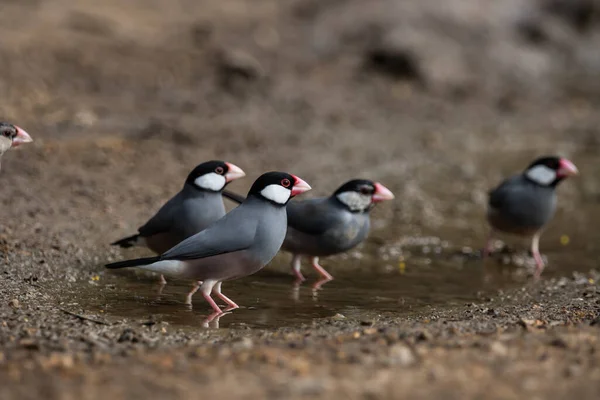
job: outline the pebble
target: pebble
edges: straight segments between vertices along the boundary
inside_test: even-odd
[[[391,365],[397,365],[406,367],[412,365],[416,363],[416,358],[413,352],[409,347],[404,344],[399,343],[394,345],[390,348],[389,360]]]

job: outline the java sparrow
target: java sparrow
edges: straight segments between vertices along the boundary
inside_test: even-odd
[[[578,174],[578,170],[572,162],[564,158],[553,156],[546,156],[533,161],[521,174],[513,176],[505,180],[497,187],[489,192],[487,219],[490,225],[491,229],[484,253],[484,257],[488,255],[491,249],[492,242],[495,231],[499,231],[524,236],[532,236],[531,251],[536,262],[535,277],[539,278],[544,268],[544,263],[539,252],[539,239],[544,227],[552,218],[555,212],[557,199],[555,188],[564,179],[570,176]]]
[[[369,213],[376,203],[394,198],[393,193],[382,184],[368,180],[354,179],[343,184],[330,197],[293,201],[287,206],[288,230],[282,248],[293,254],[291,265],[298,283],[305,279],[301,272],[301,257],[305,255],[312,258],[312,265],[325,282],[334,278],[319,264],[319,257],[337,254],[351,249],[366,239],[370,229],[370,220]],[[228,191],[224,191],[222,195],[234,201],[239,202],[244,198]]]
[[[19,127],[6,122],[0,122],[0,161],[3,154],[11,148],[13,147],[17,147],[22,144],[29,143],[33,141],[30,135],[25,131]]]
[[[137,234],[119,240],[111,244],[126,248],[137,246],[145,246],[159,255],[189,237],[199,232],[215,221],[223,217],[226,213],[221,194],[222,189],[230,182],[245,176],[244,171],[235,165],[224,161],[213,160],[200,164],[190,172],[181,190],[161,207],[157,213],[139,229]],[[167,283],[161,275],[161,283]]]
[[[215,294],[232,309],[239,307],[221,292],[221,282],[254,274],[270,262],[279,250],[284,240],[287,227],[286,205],[291,198],[310,189],[308,184],[296,176],[282,172],[269,172],[260,176],[253,184],[246,198],[242,204],[202,231],[190,237],[159,256],[117,262],[106,265],[107,268],[139,267],[143,269],[181,278],[192,279],[199,282],[187,296],[187,303],[191,305],[191,297],[199,288],[203,296],[217,315],[223,313],[211,297],[211,293]]]

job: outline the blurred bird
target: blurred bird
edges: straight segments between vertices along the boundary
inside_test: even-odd
[[[17,147],[22,144],[29,143],[33,141],[30,135],[25,131],[17,126],[11,124],[6,122],[0,122],[0,161],[3,154],[11,148],[13,147]]]
[[[536,262],[535,277],[539,278],[544,268],[544,263],[539,251],[539,239],[544,227],[552,218],[555,212],[557,199],[555,190],[557,185],[565,178],[578,174],[578,170],[572,162],[564,158],[553,156],[540,157],[529,165],[523,173],[507,179],[496,188],[489,192],[487,219],[491,226],[489,237],[484,252],[484,258],[490,253],[495,230],[532,238],[531,251]]]
[[[181,191],[164,204],[152,218],[138,229],[138,233],[119,240],[111,244],[126,248],[137,246],[145,246],[159,255],[189,237],[201,231],[215,221],[223,217],[226,213],[221,192],[228,183],[245,176],[244,171],[235,165],[227,162],[215,160],[201,163],[190,172]],[[165,285],[166,281],[161,275],[161,283]]]
[[[340,187],[329,197],[303,200],[291,202],[287,207],[288,229],[282,248],[293,254],[291,265],[298,283],[305,279],[301,272],[301,259],[303,255],[311,257],[312,265],[322,278],[317,284],[317,287],[333,278],[319,263],[319,257],[328,256],[344,252],[354,247],[366,239],[370,229],[370,220],[369,213],[376,203],[387,200],[395,199],[393,193],[383,185],[369,180],[355,179],[345,183]],[[243,201],[243,197],[225,190],[223,196],[237,202]]]
[[[214,311],[215,316],[223,313],[211,297],[211,293],[215,294],[228,305],[229,309],[238,308],[237,304],[220,292],[222,282],[253,274],[269,263],[279,250],[284,240],[287,227],[286,205],[291,198],[310,189],[309,185],[298,177],[282,172],[270,172],[262,175],[254,182],[246,198],[241,205],[199,233],[195,234],[159,256],[123,261],[106,265],[107,268],[139,267],[143,269],[177,277],[195,280],[199,282],[187,296],[187,303],[191,304],[192,295],[199,289]]]

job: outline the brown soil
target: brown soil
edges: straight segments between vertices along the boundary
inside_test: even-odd
[[[36,141],[4,156],[0,180],[0,398],[266,398],[565,398],[596,399],[600,390],[599,290],[593,268],[597,266],[600,187],[597,153],[600,146],[598,1],[545,0],[413,2],[341,0],[131,1],[2,0],[0,54],[0,116],[25,128]],[[102,263],[133,254],[110,249],[109,242],[131,232],[180,187],[184,176],[199,161],[216,158],[230,160],[245,169],[249,177],[231,187],[242,193],[263,170],[280,169],[300,175],[314,187],[315,196],[328,193],[340,182],[358,175],[378,179],[399,195],[394,204],[377,207],[371,245],[401,248],[403,238],[436,235],[456,248],[480,246],[486,227],[482,217],[486,190],[542,152],[569,155],[585,173],[560,189],[560,211],[542,240],[542,250],[550,254],[550,278],[485,297],[473,304],[423,310],[409,315],[391,312],[318,318],[307,324],[263,329],[193,329],[150,318],[126,318],[89,312],[71,295],[106,277]],[[568,248],[557,243],[563,233],[572,239]],[[285,263],[278,260],[269,268],[287,271]]]

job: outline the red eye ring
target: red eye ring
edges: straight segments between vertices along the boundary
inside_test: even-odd
[[[286,178],[285,178],[281,180],[281,185],[286,188],[288,188],[291,184],[290,180]]]
[[[216,168],[215,171],[217,174],[222,175],[224,171],[224,168],[220,166]]]
[[[367,187],[364,186],[360,188],[360,192],[361,194],[365,194],[366,195],[371,193],[371,190]]]

